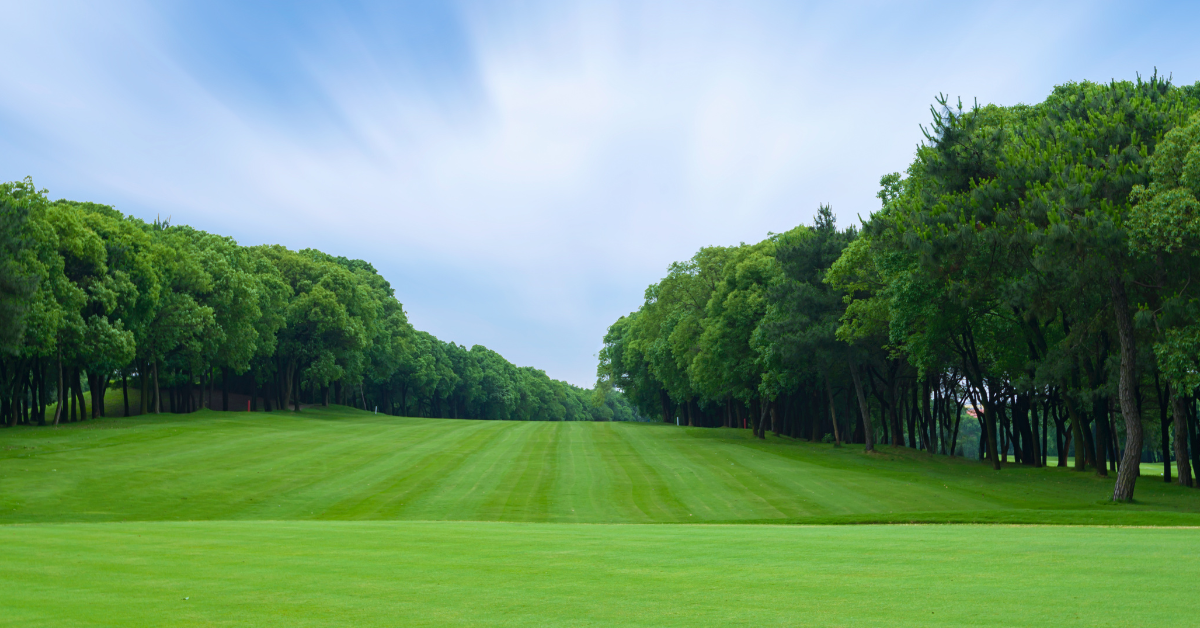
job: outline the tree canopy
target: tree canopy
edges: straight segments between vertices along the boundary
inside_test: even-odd
[[[386,413],[438,417],[526,420],[639,420],[639,415],[616,390],[584,389],[548,377],[542,370],[515,366],[484,346],[467,348],[414,329],[388,282],[368,263],[310,250],[293,251],[277,245],[245,247],[228,238],[159,220],[147,223],[100,204],[51,199],[28,179],[0,185],[0,414],[7,425],[81,420],[105,413],[104,394],[115,381],[121,383],[125,412],[189,412],[200,408],[302,411],[303,405],[339,403]],[[133,408],[128,388],[131,378],[135,388]]]
[[[647,290],[644,305],[609,328],[598,371],[600,382],[620,388],[645,414],[695,425],[742,427],[789,437],[920,447],[932,453],[960,455],[959,434],[977,430],[977,456],[999,470],[1008,461],[1043,466],[1052,447],[1064,467],[1073,451],[1076,468],[1117,473],[1113,500],[1132,500],[1140,462],[1149,459],[1175,463],[1177,480],[1189,486],[1197,457],[1196,395],[1200,380],[1200,314],[1196,283],[1200,250],[1200,86],[1176,86],[1156,74],[1147,80],[1064,84],[1038,105],[964,107],[939,96],[923,141],[906,171],[880,178],[880,208],[858,227],[837,230],[829,206],[820,206],[813,223],[748,246],[706,248]],[[1162,446],[1148,446],[1144,433],[1159,434]]]

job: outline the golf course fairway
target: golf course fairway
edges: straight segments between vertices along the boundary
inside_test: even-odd
[[[1135,504],[1107,505],[1112,480],[1064,469],[1008,466],[998,473],[976,462],[883,447],[880,453],[774,438],[756,442],[746,430],[686,428],[654,424],[501,422],[395,418],[338,407],[293,413],[222,413],[101,419],[54,428],[14,428],[0,433],[0,580],[0,626],[54,625],[205,626],[537,626],[764,626],[1186,626],[1200,611],[1191,587],[1200,573],[1200,493],[1143,477]],[[798,523],[904,523],[909,525],[785,525]]]
[[[604,525],[455,522],[215,522],[17,525],[0,528],[6,550],[0,562],[2,625],[261,626],[1188,626],[1200,610],[1193,588],[1200,571],[1194,556],[1200,545],[1200,531],[1192,529],[1037,526],[896,525],[892,526]]]

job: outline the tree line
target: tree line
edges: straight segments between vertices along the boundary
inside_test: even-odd
[[[548,377],[542,370],[516,366],[484,346],[465,347],[414,329],[389,283],[368,263],[311,250],[291,251],[279,245],[244,247],[229,238],[159,220],[148,223],[99,204],[51,199],[28,179],[0,184],[0,417],[5,425],[71,422],[104,415],[106,391],[120,385],[123,414],[197,411],[201,409],[272,411],[335,403],[397,415],[454,418],[529,420],[639,420],[636,410],[616,391],[583,389]]]
[[[691,260],[670,265],[667,276],[647,289],[643,306],[610,326],[600,356],[599,383],[621,390],[644,414],[689,425],[734,427],[795,438],[912,447],[939,454],[961,455],[958,439],[964,420],[980,424],[979,457],[999,470],[1011,455],[1020,464],[1044,466],[1053,448],[1062,467],[1073,450],[1075,468],[1116,473],[1113,500],[1131,501],[1142,460],[1161,458],[1167,479],[1190,487],[1200,460],[1197,392],[1200,382],[1200,202],[1200,85],[1176,86],[1156,73],[1147,80],[1070,83],[1056,87],[1045,101],[1035,105],[965,107],[942,96],[931,109],[932,119],[907,171],[881,177],[878,210],[856,227],[837,229],[830,206],[820,206],[812,226],[801,226],[750,245],[702,248]]]

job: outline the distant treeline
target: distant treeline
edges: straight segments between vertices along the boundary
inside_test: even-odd
[[[1005,451],[1027,465],[1044,465],[1052,448],[1061,467],[1072,449],[1078,469],[1118,470],[1114,500],[1131,500],[1143,450],[1160,449],[1169,482],[1173,458],[1179,483],[1189,486],[1200,455],[1196,396],[1200,375],[1200,85],[1178,87],[1156,75],[1146,81],[1063,84],[1039,105],[964,107],[940,97],[909,170],[881,178],[881,208],[858,228],[837,229],[829,206],[820,207],[813,227],[802,226],[752,245],[704,248],[647,289],[644,306],[610,326],[600,358],[600,382],[623,390],[643,413],[692,425],[742,427],[802,438],[903,445],[954,456],[963,418],[980,423],[979,455],[999,470]]]
[[[515,366],[496,353],[478,345],[469,349],[412,328],[390,285],[367,263],[310,250],[291,251],[281,246],[242,247],[231,239],[159,220],[149,224],[100,204],[50,200],[27,179],[0,185],[0,415],[6,425],[56,423],[83,419],[89,404],[92,418],[103,413],[105,391],[117,383],[124,389],[124,414],[130,414],[129,387],[134,386],[138,410],[190,412],[221,396],[213,409],[230,410],[300,410],[302,404],[344,404],[399,415],[457,418],[535,420],[638,420],[637,412],[618,393],[606,389],[586,390],[548,377],[541,369]],[[245,401],[230,407],[230,394]]]

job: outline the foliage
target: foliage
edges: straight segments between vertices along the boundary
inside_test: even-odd
[[[316,250],[291,251],[281,246],[242,247],[231,239],[159,220],[149,224],[93,202],[50,201],[29,179],[0,186],[0,312],[3,334],[0,338],[0,414],[8,424],[79,420],[104,412],[100,399],[118,377],[128,396],[128,377],[141,389],[134,412],[188,412],[203,407],[227,409],[250,406],[273,410],[334,403],[381,409],[386,413],[444,417],[528,420],[639,420],[639,416],[620,394],[610,389],[585,390],[547,377],[542,371],[514,366],[498,354],[478,346],[467,349],[413,329],[387,281],[367,262],[331,256]],[[218,380],[222,389],[219,403],[214,392]]]

